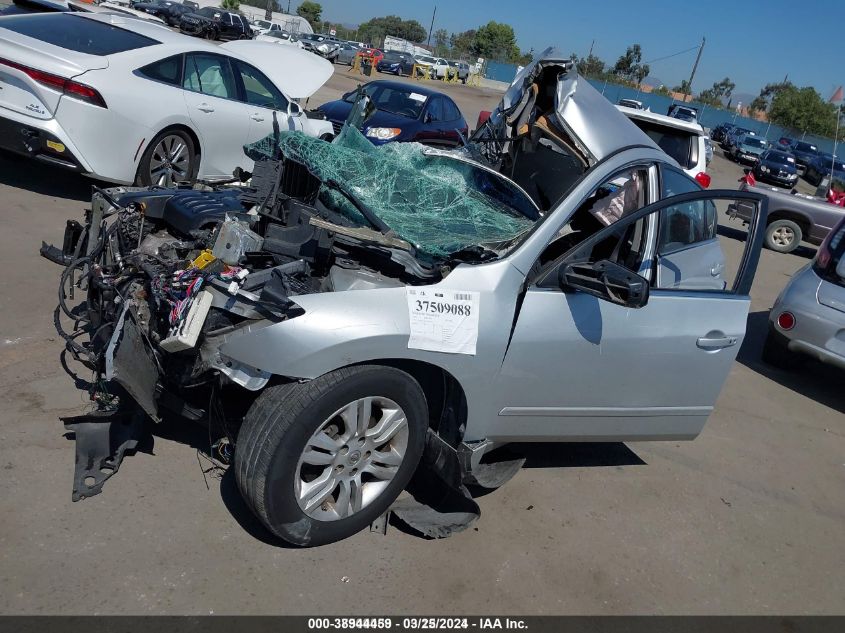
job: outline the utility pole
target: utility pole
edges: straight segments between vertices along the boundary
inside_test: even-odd
[[[705,44],[705,38],[703,37],[690,77],[688,82],[687,89],[684,93],[684,102],[686,102],[686,98],[691,92],[692,88],[692,84]]]
[[[291,6],[291,0],[288,0],[288,5],[286,14],[287,13],[289,16],[291,13],[291,9],[290,4]]]
[[[436,5],[435,5],[433,13],[430,27],[428,36],[427,45],[430,46],[431,39],[433,27],[434,22],[436,14]]]
[[[595,42],[595,39],[593,39],[589,50],[588,57],[591,57],[592,55]]]

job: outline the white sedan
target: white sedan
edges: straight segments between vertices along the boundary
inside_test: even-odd
[[[333,72],[332,64],[296,48],[264,42],[236,41],[219,46],[170,31],[165,27],[128,17],[110,14],[48,13],[0,17],[0,147],[110,182],[165,185],[197,178],[211,180],[230,178],[236,166],[250,171],[253,163],[243,154],[243,145],[272,134],[274,112],[281,130],[301,130],[312,136],[328,138],[333,132],[329,121],[307,117],[295,99],[307,98],[326,82]]]

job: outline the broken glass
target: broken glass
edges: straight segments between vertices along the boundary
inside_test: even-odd
[[[278,143],[284,156],[303,165],[322,182],[334,181],[377,215],[396,235],[413,244],[421,256],[432,258],[442,257],[469,247],[511,240],[530,228],[539,215],[536,207],[522,190],[498,174],[477,165],[442,155],[426,155],[424,146],[417,143],[393,143],[380,146],[373,145],[356,129],[346,125],[333,143],[310,137],[300,132],[280,132]],[[320,193],[321,200],[350,219],[365,226],[370,225],[352,203],[334,189],[323,186]],[[246,154],[255,161],[273,157],[274,140],[272,135],[245,147]]]

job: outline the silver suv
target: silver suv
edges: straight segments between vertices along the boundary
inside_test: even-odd
[[[468,481],[496,488],[512,471],[491,476],[486,457],[507,443],[694,439],[711,412],[743,338],[766,212],[763,197],[749,192],[702,190],[674,161],[576,72],[571,61],[550,50],[520,73],[495,111],[462,151],[433,150],[414,144],[374,147],[358,131],[371,107],[362,95],[342,132],[332,143],[282,131],[247,148],[257,167],[248,188],[149,189],[121,188],[96,192],[86,224],[70,223],[63,250],[44,245],[44,255],[68,265],[62,277],[61,306],[82,330],[63,333],[70,352],[96,373],[91,395],[103,411],[69,422],[77,437],[76,498],[95,495],[133,441],[131,424],[119,424],[122,406],[134,402],[157,422],[172,414],[206,423],[216,456],[232,462],[245,503],[274,535],[297,545],[317,545],[342,539],[367,526],[390,507],[421,466],[462,494]],[[748,241],[722,240],[716,218],[738,199],[753,207]],[[73,279],[88,288],[87,308],[75,309],[68,304]]]

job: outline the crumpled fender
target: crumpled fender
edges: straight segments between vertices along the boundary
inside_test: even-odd
[[[428,352],[407,349],[410,326],[408,314],[405,308],[405,289],[402,287],[297,296],[293,299],[306,313],[276,324],[240,335],[230,337],[219,349],[222,355],[262,371],[293,378],[313,379],[337,368],[378,358],[397,358],[398,352],[405,351],[408,357],[431,356]]]

